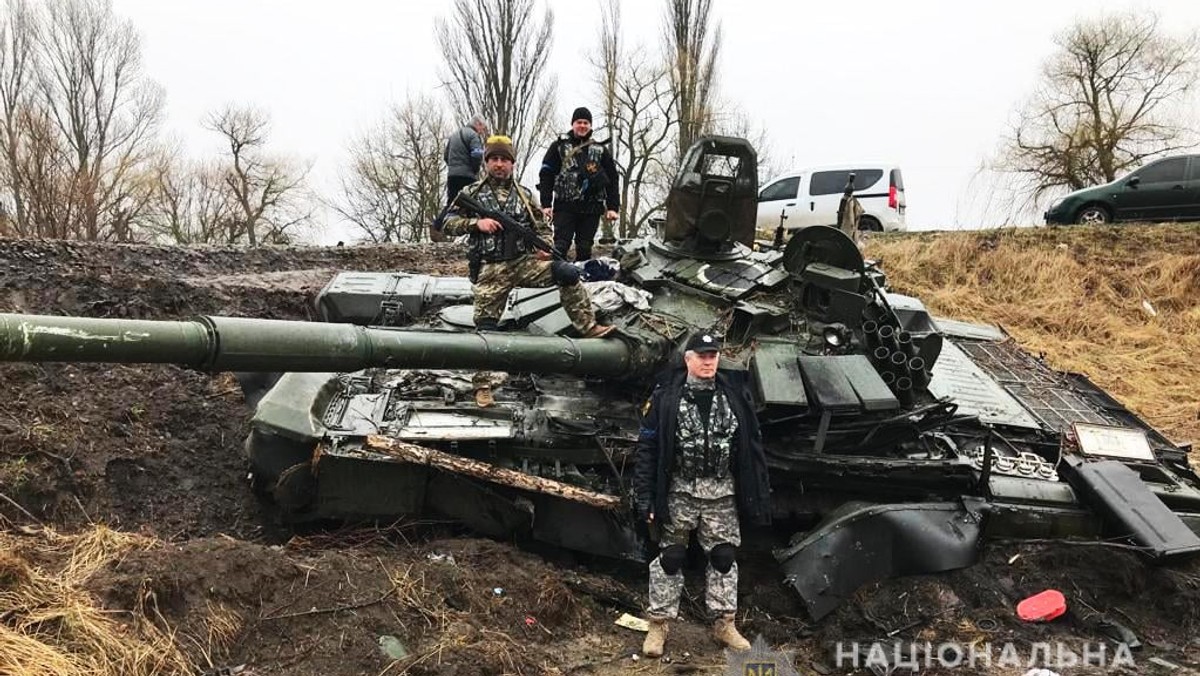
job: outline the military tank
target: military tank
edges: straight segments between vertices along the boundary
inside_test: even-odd
[[[755,242],[757,163],[754,148],[742,139],[708,136],[686,153],[652,236],[618,243],[609,264],[587,268],[594,303],[618,331],[607,339],[577,339],[554,289],[515,289],[497,332],[474,330],[469,280],[398,272],[338,273],[318,296],[320,323],[217,317],[168,322],[0,314],[0,359],[34,361],[162,362],[211,371],[283,373],[258,402],[245,448],[256,488],[272,496],[292,520],[432,518],[457,522],[488,536],[534,541],[600,556],[644,560],[654,547],[631,513],[628,481],[641,410],[660,371],[682,365],[681,345],[696,330],[720,334],[726,343],[721,367],[749,371],[771,472],[774,526],[756,541],[771,547],[784,577],[818,620],[866,582],[895,575],[937,572],[972,565],[985,538],[1115,538],[1133,545],[1153,560],[1171,560],[1200,552],[1200,480],[1187,463],[1188,448],[1175,445],[1082,375],[1056,372],[994,327],[932,316],[918,299],[889,291],[886,273],[837,228],[813,226],[771,243]],[[480,407],[473,394],[486,385],[496,403]]]

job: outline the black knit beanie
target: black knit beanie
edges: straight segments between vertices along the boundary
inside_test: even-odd
[[[583,119],[588,121],[589,123],[592,122],[592,115],[589,109],[585,107],[577,107],[573,113],[571,119],[572,125],[577,120]]]

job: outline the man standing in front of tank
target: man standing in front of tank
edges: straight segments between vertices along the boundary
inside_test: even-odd
[[[572,114],[572,130],[554,142],[546,152],[539,174],[540,202],[544,215],[554,223],[554,246],[566,257],[574,239],[576,262],[590,259],[601,215],[611,221],[616,220],[620,206],[619,177],[612,155],[606,145],[596,142],[592,135],[592,115],[586,107],[579,107]]]
[[[708,560],[706,575],[706,606],[714,619],[713,636],[732,650],[747,650],[752,646],[735,628],[738,571],[735,554],[741,540],[739,517],[752,525],[770,522],[768,473],[761,436],[744,371],[718,371],[721,342],[712,334],[698,333],[686,342],[684,358],[685,368],[670,373],[656,387],[643,420],[637,448],[633,486],[639,516],[660,532],[660,553],[649,565],[649,630],[642,649],[647,657],[662,656],[669,622],[678,616],[689,537],[694,530]]]
[[[614,327],[596,323],[589,293],[582,284],[579,269],[568,262],[551,260],[549,255],[532,247],[526,239],[513,232],[507,232],[502,224],[495,219],[477,216],[458,206],[451,206],[443,229],[448,236],[468,235],[471,258],[480,265],[471,280],[474,284],[474,324],[479,331],[496,331],[510,291],[518,286],[543,287],[553,283],[559,286],[562,305],[575,329],[586,339],[606,336]],[[484,156],[487,176],[463,189],[464,194],[470,195],[490,210],[504,213],[543,237],[549,234],[545,223],[532,201],[532,193],[513,179],[515,155],[511,140],[506,136],[491,136],[486,140]]]

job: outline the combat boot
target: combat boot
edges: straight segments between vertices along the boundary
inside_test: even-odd
[[[587,330],[582,332],[582,336],[585,338],[602,338],[606,336],[614,330],[614,326],[595,323]]]
[[[745,651],[751,648],[751,643],[739,633],[736,627],[733,615],[725,615],[718,618],[713,625],[713,635],[716,640],[731,649],[737,651]]]
[[[649,629],[643,644],[642,652],[644,656],[656,658],[662,656],[664,652],[664,646],[668,630],[667,620],[663,619],[651,619],[649,622]]]

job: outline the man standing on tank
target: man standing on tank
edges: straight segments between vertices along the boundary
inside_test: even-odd
[[[619,176],[611,153],[605,144],[596,142],[592,135],[592,114],[586,107],[579,107],[572,113],[572,129],[553,143],[545,154],[539,174],[540,204],[545,217],[554,221],[554,245],[565,257],[574,241],[576,262],[590,259],[601,216],[611,221],[617,219],[620,206]]]
[[[447,139],[444,156],[447,167],[447,205],[451,202],[461,189],[478,180],[484,152],[484,140],[488,133],[488,125],[481,115],[473,115],[470,122],[451,134]]]
[[[706,576],[706,606],[714,621],[713,637],[732,650],[747,650],[752,646],[736,629],[738,569],[735,552],[741,541],[740,522],[763,525],[770,521],[769,482],[765,453],[745,371],[719,371],[721,341],[711,334],[699,333],[687,340],[684,357],[685,367],[670,373],[658,383],[644,416],[637,446],[633,487],[639,516],[660,532],[659,555],[649,564],[649,628],[642,650],[647,657],[662,656],[670,620],[678,616],[689,538],[694,530],[708,560]]]

